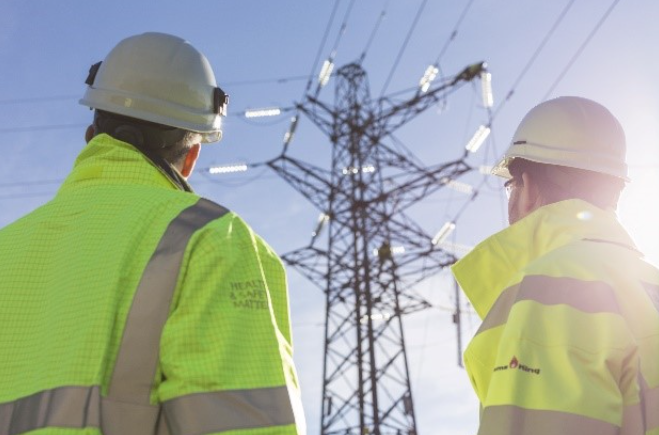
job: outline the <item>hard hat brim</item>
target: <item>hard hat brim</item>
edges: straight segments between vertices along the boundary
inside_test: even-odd
[[[79,103],[84,106],[138,119],[198,133],[202,136],[202,143],[210,143],[220,141],[222,137],[221,124],[221,119],[220,115],[196,114],[191,114],[189,108],[180,108],[173,104],[166,104],[161,101],[152,100],[144,97],[138,98],[118,95],[117,91],[110,93],[90,86]],[[209,123],[214,127],[209,129]],[[207,118],[212,117],[216,118],[212,120]],[[157,106],[157,110],[153,109]]]
[[[491,174],[507,179],[512,178],[508,168],[511,163],[515,158],[519,158],[542,164],[559,166],[596,172],[621,179],[626,182],[630,182],[627,173],[627,165],[605,155],[595,155],[586,151],[582,152],[578,150],[562,147],[551,146],[523,141],[512,144],[502,159],[491,169]]]
[[[508,168],[508,166],[513,158],[504,157],[491,169],[490,174],[496,176],[503,178],[507,180],[511,179],[512,177]]]

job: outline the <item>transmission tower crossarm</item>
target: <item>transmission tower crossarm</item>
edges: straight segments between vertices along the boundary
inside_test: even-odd
[[[328,255],[326,251],[313,247],[305,247],[285,254],[281,257],[286,263],[288,265],[294,267],[309,280],[323,291],[327,291],[323,284],[326,280],[326,272],[318,268],[318,261]]]
[[[416,115],[426,110],[439,101],[441,96],[444,92],[452,89],[461,84],[467,83],[472,80],[485,70],[485,62],[480,62],[468,66],[464,69],[451,80],[431,89],[424,93],[418,91],[414,96],[407,100],[396,104],[383,111],[381,115],[381,119],[390,119],[399,114],[404,119],[398,122],[395,128],[399,127],[408,121]],[[383,103],[390,100],[384,96],[380,101]]]
[[[331,172],[306,162],[301,161],[283,154],[278,157],[265,163],[289,184],[301,193],[307,198],[321,211],[325,209],[329,196],[334,189],[331,183]]]
[[[325,103],[312,96],[307,96],[307,100],[309,104],[304,104],[298,105],[299,110],[303,113],[320,129],[327,135],[331,135],[332,128],[337,115],[337,112],[328,107]],[[318,108],[326,115],[330,115],[327,119],[319,113]]]
[[[399,169],[400,170],[407,174],[421,172],[426,170],[420,163],[415,161],[415,157],[410,153],[406,155],[394,150],[386,144],[382,142],[378,142],[378,146],[380,150],[380,164],[383,166],[387,166]]]
[[[431,167],[413,174],[411,178],[401,183],[396,183],[393,177],[389,180],[392,186],[382,194],[384,198],[396,196],[401,198],[397,203],[397,210],[403,210],[412,205],[418,201],[440,189],[445,185],[447,180],[452,180],[467,172],[474,170],[462,159],[442,164]]]
[[[468,66],[461,72],[455,77],[452,83],[454,84],[460,81],[468,82],[472,80],[486,70],[486,62],[482,61],[481,62],[475,63]]]

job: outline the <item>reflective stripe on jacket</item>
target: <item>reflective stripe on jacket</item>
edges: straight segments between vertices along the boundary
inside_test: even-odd
[[[70,176],[52,201],[0,231],[0,435],[17,435],[39,429],[39,434],[170,435],[199,434],[304,434],[305,428],[296,374],[293,363],[287,289],[284,269],[277,255],[235,214],[214,203],[177,189],[167,176],[130,145],[99,134],[81,153]]]
[[[453,267],[454,275],[484,321],[464,354],[467,370],[482,407],[479,435],[556,435],[586,434],[659,435],[659,271],[644,260],[612,211],[604,211],[580,200],[569,200],[545,206],[483,242]]]

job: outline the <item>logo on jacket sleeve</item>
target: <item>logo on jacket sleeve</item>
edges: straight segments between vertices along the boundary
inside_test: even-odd
[[[539,375],[540,373],[540,368],[532,368],[527,365],[520,363],[516,356],[513,356],[508,364],[495,367],[492,372],[496,372],[506,370],[516,370],[528,373]]]
[[[254,280],[250,280],[230,283],[230,290],[231,288],[230,298],[235,308],[255,310],[266,310],[269,308],[265,282],[259,278]]]

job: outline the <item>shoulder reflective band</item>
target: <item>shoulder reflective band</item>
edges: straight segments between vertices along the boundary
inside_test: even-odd
[[[483,414],[478,434],[497,435],[524,434],[542,435],[573,434],[620,435],[620,427],[607,422],[576,414],[556,411],[527,409],[511,405],[502,405],[498,406],[491,406],[484,408]]]
[[[483,320],[476,334],[477,335],[484,331],[494,328],[501,325],[505,324],[508,318],[510,310],[515,302],[520,288],[520,284],[515,285],[510,287],[503,291],[496,300],[492,307]]]
[[[120,347],[109,386],[108,397],[104,399],[102,409],[103,430],[106,435],[121,435],[151,433],[158,417],[159,407],[150,405],[150,395],[157,369],[161,333],[169,314],[170,306],[175,290],[182,261],[188,242],[195,232],[210,222],[228,213],[227,209],[205,199],[200,199],[197,203],[182,211],[168,226],[146,267],[135,294],[127,319]]]
[[[477,333],[502,325],[507,321],[510,310],[515,303],[525,300],[531,300],[546,305],[564,304],[581,311],[589,313],[599,313],[604,312],[620,314],[620,309],[617,303],[613,290],[608,284],[598,281],[584,281],[572,278],[560,277],[561,278],[539,275],[532,275],[524,278],[522,282],[507,289],[501,294],[484,320]]]

